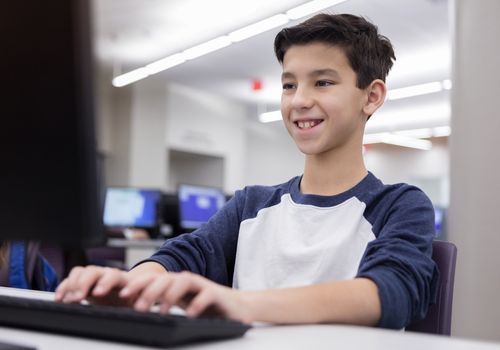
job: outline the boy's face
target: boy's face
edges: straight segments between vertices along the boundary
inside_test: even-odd
[[[285,54],[283,62],[281,111],[286,128],[301,151],[307,155],[314,155],[349,146],[360,149],[364,126],[367,116],[363,109],[367,101],[367,92],[356,87],[356,74],[351,68],[344,52],[341,48],[321,43],[313,43],[302,45],[292,45]]]

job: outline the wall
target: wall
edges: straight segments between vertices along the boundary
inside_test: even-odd
[[[263,185],[273,185],[285,182],[294,176],[303,174],[304,156],[298,149],[282,124],[278,122],[272,125],[249,121],[246,126],[247,134],[245,165],[245,176],[244,180],[245,184],[250,185],[256,184]]]
[[[433,203],[438,205],[447,206],[449,202],[449,186],[448,182],[449,174],[449,157],[448,146],[445,138],[435,138],[433,141],[433,148],[429,151],[401,147],[390,145],[378,144],[368,145],[364,155],[366,167],[385,183],[392,183],[405,182],[418,186],[429,196]]]
[[[224,160],[217,163],[219,169],[210,169],[211,174],[222,174],[213,185],[223,188],[228,194],[244,186],[244,166],[246,109],[243,105],[208,93],[177,85],[168,85],[151,79],[138,82],[126,88],[114,88],[103,78],[99,85],[98,120],[98,131],[99,147],[105,158],[106,186],[131,186],[157,188],[173,191],[180,179],[186,179],[185,172],[191,171],[190,177],[194,183],[207,184],[204,180],[212,177],[209,173],[201,171],[203,164],[199,163],[198,170],[178,157],[175,159],[176,165],[183,164],[177,171],[170,166],[170,151],[182,151],[202,155],[214,156]],[[192,176],[196,170],[199,174],[199,179]]]
[[[167,179],[166,168],[167,159],[165,155],[166,151],[165,141],[166,125],[166,109],[167,91],[165,84],[156,82],[155,80],[143,80],[133,85],[133,92],[131,116],[130,145],[130,161],[129,170],[130,176],[129,185],[136,187],[142,187],[165,188]]]
[[[96,123],[97,129],[97,137],[98,149],[104,159],[104,183],[108,186],[115,186],[128,185],[130,181],[130,149],[131,117],[131,111],[133,91],[131,86],[120,89],[113,88],[110,82],[110,78],[105,74],[100,74],[101,79],[97,83],[97,92],[96,111],[97,119]]]
[[[452,16],[454,23],[454,37],[452,109],[452,134],[450,144],[450,184],[451,188],[449,237],[458,246],[458,254],[453,315],[452,334],[463,337],[472,337],[500,341],[500,304],[499,300],[500,282],[500,257],[499,251],[500,241],[498,214],[500,193],[498,150],[498,132],[500,128],[500,119],[498,115],[498,97],[500,93],[500,76],[498,72],[498,65],[500,54],[500,22],[497,17],[500,12],[500,0],[455,0]]]
[[[245,139],[246,135],[245,131],[246,109],[242,104],[234,102],[210,93],[193,89],[185,86],[169,84],[167,90],[167,108],[166,112],[167,124],[167,131],[165,137],[166,146],[170,149],[213,156],[224,157],[224,189],[227,193],[231,193],[243,186],[244,170]],[[176,169],[168,169],[167,173],[174,171]]]

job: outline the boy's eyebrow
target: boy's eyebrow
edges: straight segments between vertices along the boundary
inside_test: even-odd
[[[340,78],[340,74],[335,70],[330,68],[325,68],[327,69],[323,69],[315,70],[308,74],[311,76],[330,75],[335,77],[336,78]]]
[[[335,70],[330,68],[326,68],[324,69],[320,69],[314,70],[308,73],[309,77],[314,77],[324,75],[329,75],[334,77],[335,78],[340,79],[340,74]],[[286,72],[282,72],[281,79],[294,78],[295,76],[293,73],[284,71]]]

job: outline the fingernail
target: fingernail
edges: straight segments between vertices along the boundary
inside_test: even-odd
[[[119,292],[119,296],[122,297],[127,297],[130,293],[130,289],[126,287],[124,288]]]
[[[96,286],[93,290],[93,294],[99,294],[103,293],[104,289],[102,286]]]
[[[140,299],[136,301],[134,308],[140,311],[145,311],[147,308],[147,304],[144,300]]]
[[[65,294],[63,299],[62,301],[66,303],[68,303],[72,301],[71,298],[71,292],[69,292]]]

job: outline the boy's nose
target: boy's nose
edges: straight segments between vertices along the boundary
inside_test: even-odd
[[[311,108],[314,103],[314,100],[312,95],[308,88],[300,88],[300,87],[296,89],[295,93],[291,102],[292,106],[292,108],[297,109],[306,109]]]

